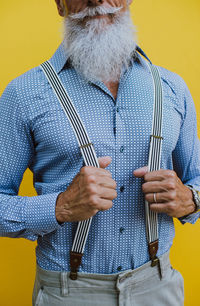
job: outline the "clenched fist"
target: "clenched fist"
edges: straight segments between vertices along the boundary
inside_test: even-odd
[[[160,213],[165,213],[172,217],[176,217],[177,218],[185,216],[194,212],[196,208],[193,199],[193,195],[190,189],[181,182],[174,170],[167,170],[161,169],[157,171],[148,172],[148,167],[144,167],[134,171],[135,177],[140,178],[144,178],[144,183],[142,186],[142,190],[145,195],[145,199],[149,202],[151,210]]]
[[[116,186],[117,188],[116,182],[112,179],[112,175],[109,171],[105,169],[111,162],[111,158],[107,156],[108,157],[102,157],[98,159],[100,167],[101,168],[97,168],[92,166],[84,166],[80,171],[75,177],[72,182],[65,191],[60,194],[57,199],[56,206],[56,218],[58,222],[69,222],[80,221],[88,219],[93,216],[99,211],[104,211],[109,209],[113,206],[112,200],[117,197]]]

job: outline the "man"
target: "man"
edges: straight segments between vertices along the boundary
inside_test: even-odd
[[[43,72],[40,67],[36,67],[10,83],[3,94],[0,102],[1,123],[0,196],[1,236],[17,238],[22,237],[39,242],[36,249],[37,263],[37,271],[32,305],[183,305],[183,280],[181,275],[169,265],[169,252],[174,235],[173,216],[183,222],[195,223],[199,217],[198,206],[198,194],[194,191],[200,189],[200,148],[197,136],[195,108],[187,86],[179,76],[163,68],[159,67],[163,89],[163,136],[161,170],[148,172],[149,137],[151,133],[154,92],[151,73],[145,59],[136,52],[135,30],[130,20],[129,7],[132,1],[120,0],[56,0],[59,14],[64,17],[64,40],[50,61],[68,92],[93,142],[99,161],[100,168],[85,166],[73,130]],[[69,255],[78,221],[89,219],[93,217],[92,224],[77,279],[73,280],[69,277],[70,265]],[[149,256],[145,222],[144,199],[148,200],[151,211],[158,212],[159,246],[157,255],[160,260],[162,275],[160,279],[158,266],[152,267]],[[19,197],[17,193],[23,174],[28,166],[34,172],[34,184],[39,196],[33,197]]]

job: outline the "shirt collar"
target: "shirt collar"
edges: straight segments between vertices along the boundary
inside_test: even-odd
[[[56,73],[60,74],[58,73],[63,69],[69,58],[64,47],[64,42],[62,42],[54,54],[50,59],[49,61],[53,66],[56,72]]]
[[[66,51],[64,47],[64,42],[62,42],[52,57],[51,57],[49,61],[53,66],[56,72],[57,73],[59,74],[68,62],[69,58]],[[135,50],[133,53],[133,55],[132,60],[141,63],[141,59],[139,55]]]

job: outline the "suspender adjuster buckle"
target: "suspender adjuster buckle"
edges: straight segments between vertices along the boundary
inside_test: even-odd
[[[163,137],[158,135],[152,135],[154,134],[150,135],[150,141],[153,137],[154,138],[158,139],[163,140]]]
[[[90,143],[80,146],[80,149],[82,149],[86,148],[90,146],[93,146],[93,143]]]

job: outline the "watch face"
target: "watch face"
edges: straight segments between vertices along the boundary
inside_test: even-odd
[[[185,185],[192,191],[193,195],[193,199],[196,206],[196,211],[194,212],[200,211],[200,192],[198,190],[194,189],[192,185]]]

